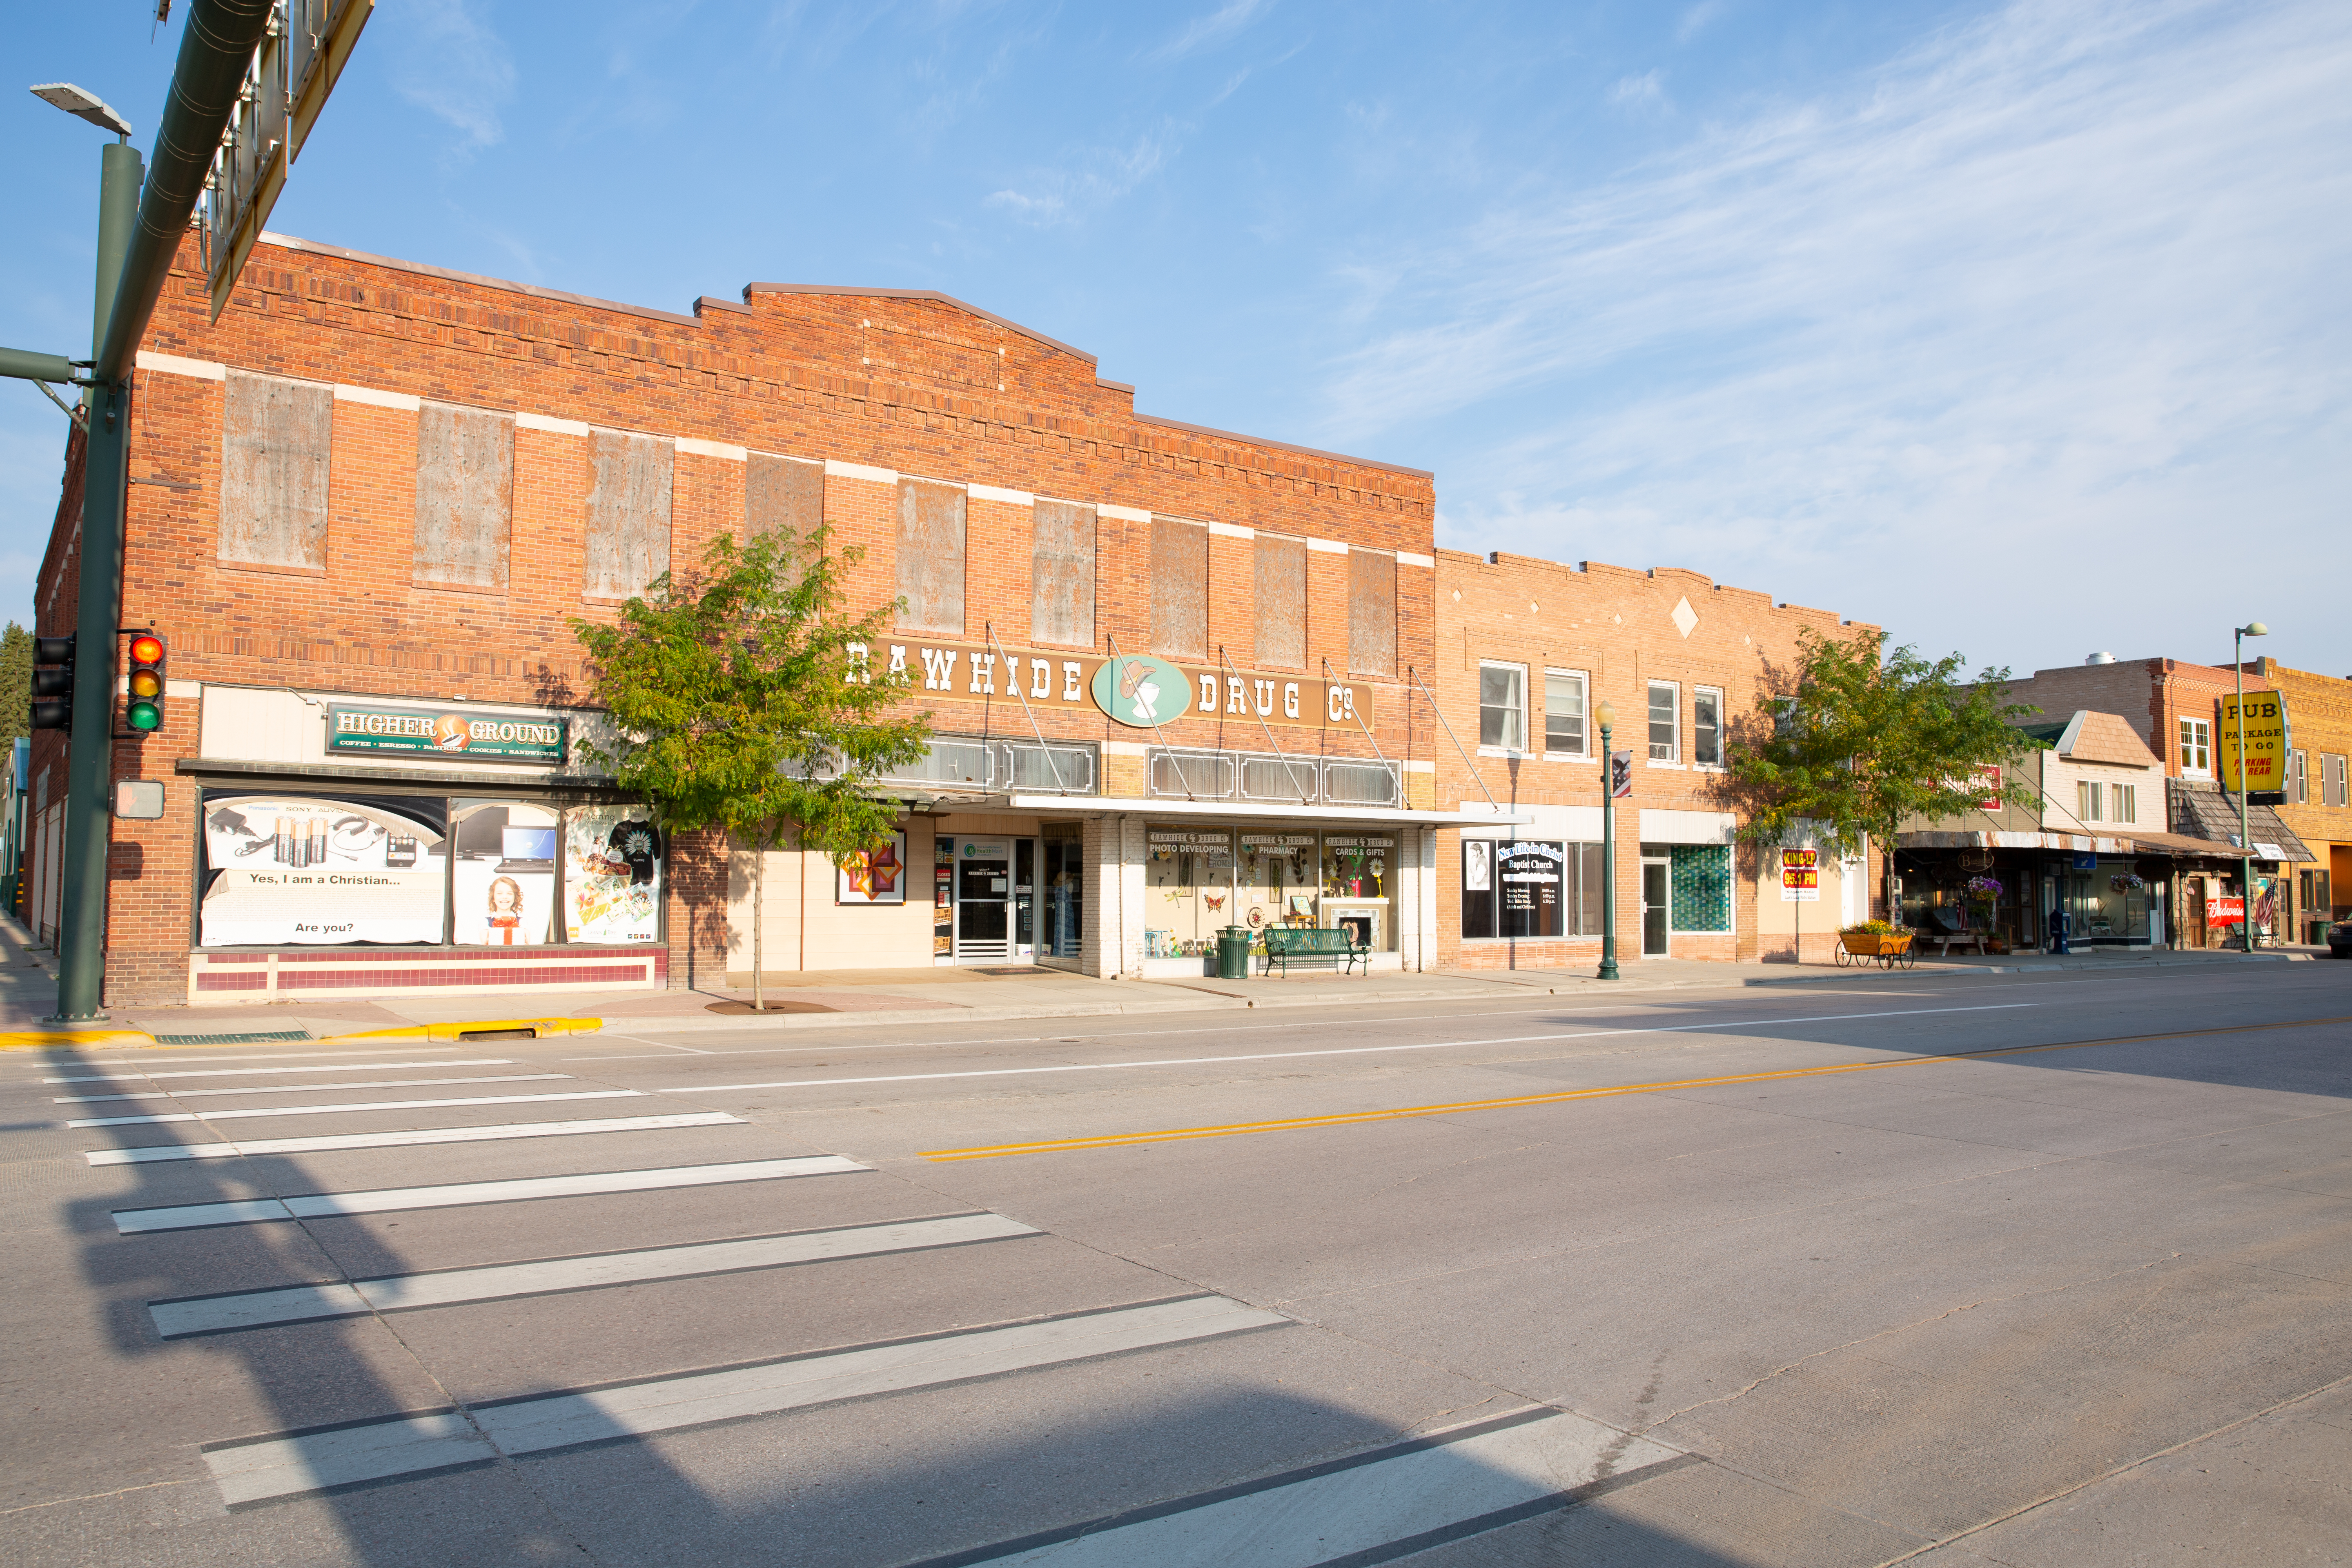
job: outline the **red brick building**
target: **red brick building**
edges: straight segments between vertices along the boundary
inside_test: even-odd
[[[1734,872],[1713,762],[1804,626],[1839,623],[1691,575],[1437,554],[1429,473],[1151,418],[1083,352],[938,293],[758,284],[682,312],[629,307],[270,236],[216,324],[185,252],[137,360],[121,623],[166,638],[171,681],[163,730],[113,742],[114,776],[163,784],[163,816],[112,824],[107,999],[222,1001],[447,986],[646,986],[745,977],[752,887],[763,886],[764,962],[772,969],[1034,961],[1108,975],[1195,972],[1220,926],[1346,926],[1387,966],[1587,961],[1597,761],[1529,742],[1556,732],[1547,693],[1577,671],[1587,706],[1613,699],[1639,759],[1620,859],[1628,961],[1639,955],[1643,889],[1675,900],[1664,951],[1709,958],[1772,952],[1801,909],[1757,905],[1760,862]],[[577,756],[593,726],[572,618],[600,619],[718,536],[820,523],[865,552],[848,584],[856,605],[904,602],[875,667],[907,672],[938,736],[929,759],[887,785],[904,806],[903,837],[869,866],[781,852],[764,868],[703,835],[668,841]],[[33,752],[33,922],[54,931],[64,741],[44,733]],[[80,493],[77,441],[36,600],[42,634],[73,630]],[[1507,853],[1525,910],[1465,899],[1471,856]],[[1481,670],[1520,668],[1518,743],[1504,743]],[[1565,921],[1556,937],[1510,936],[1528,920]]]

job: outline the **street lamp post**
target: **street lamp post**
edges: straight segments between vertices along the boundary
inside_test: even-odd
[[[2237,706],[2235,710],[2238,789],[2241,816],[2242,880],[2241,885],[2242,950],[2251,953],[2254,947],[2252,919],[2254,902],[2252,878],[2252,848],[2244,744],[2243,703],[2242,640],[2247,637],[2266,637],[2268,629],[2264,622],[2255,621],[2233,629],[2233,663],[2236,667]]]
[[[1601,741],[1601,774],[1603,795],[1604,860],[1602,955],[1597,977],[1604,981],[1621,978],[1616,957],[1616,913],[1615,881],[1617,868],[1614,847],[1614,807],[1612,731],[1615,714],[1612,705],[1603,700],[1597,711]]]

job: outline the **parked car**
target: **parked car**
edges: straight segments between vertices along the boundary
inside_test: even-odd
[[[2327,931],[2327,943],[2331,957],[2337,959],[2352,959],[2352,920],[2336,921]]]

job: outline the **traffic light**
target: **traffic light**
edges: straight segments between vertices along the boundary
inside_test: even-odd
[[[71,730],[75,637],[70,635],[60,637],[36,637],[35,642],[35,665],[31,684],[31,727],[35,730]]]
[[[129,647],[128,703],[125,714],[127,727],[135,733],[142,734],[160,730],[163,721],[163,702],[166,688],[166,649],[163,639],[149,632],[133,636]]]

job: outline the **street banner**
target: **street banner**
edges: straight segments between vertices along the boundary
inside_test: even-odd
[[[2279,791],[2284,789],[2286,763],[2291,747],[2291,731],[2284,698],[2275,691],[2245,692],[2242,699],[2234,691],[2221,698],[2221,724],[2214,737],[2222,787],[2231,793]],[[2240,723],[2243,719],[2243,774],[2240,771]]]
[[[1780,849],[1780,894],[1782,901],[1794,903],[1817,902],[1820,899],[1818,849]]]
[[[1630,798],[1633,793],[1633,752],[1629,750],[1612,752],[1610,758],[1611,778],[1611,792],[1613,798]]]

